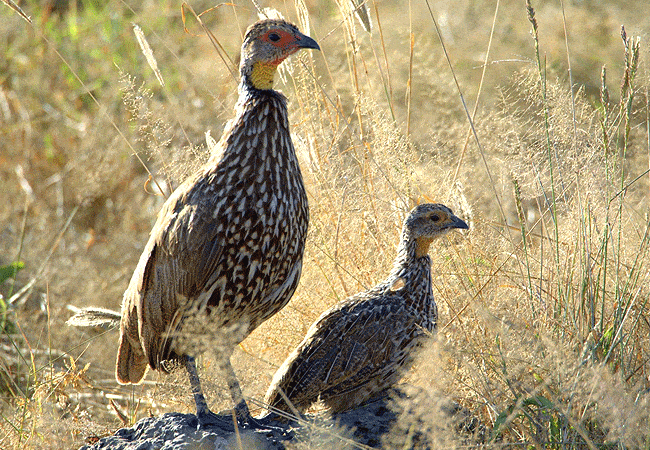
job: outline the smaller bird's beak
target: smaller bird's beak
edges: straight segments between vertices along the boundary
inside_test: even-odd
[[[455,216],[453,222],[449,225],[453,228],[464,229],[469,229],[469,226],[461,219]]]
[[[316,41],[310,37],[302,34],[298,34],[297,36],[297,40],[294,45],[298,48],[303,48],[310,49],[321,50],[320,47]]]

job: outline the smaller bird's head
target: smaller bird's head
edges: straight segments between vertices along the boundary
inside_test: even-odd
[[[403,230],[403,235],[411,241],[416,241],[416,256],[421,257],[428,253],[429,246],[434,239],[445,234],[452,229],[469,229],[468,225],[461,219],[454,215],[451,209],[441,204],[434,204],[428,203],[419,205],[410,212],[404,223]]]
[[[302,48],[307,48],[321,50],[316,41],[300,32],[296,26],[283,20],[273,19],[267,19],[256,22],[248,28],[242,45],[241,54],[240,73],[242,78],[242,82],[260,90],[271,89],[273,85],[273,79],[278,66],[285,59]]]

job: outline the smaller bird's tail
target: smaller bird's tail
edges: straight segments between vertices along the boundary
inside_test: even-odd
[[[119,325],[121,317],[120,312],[102,308],[96,307],[79,308],[72,305],[67,305],[68,309],[75,313],[75,314],[66,321],[66,325],[77,327],[100,327],[106,329],[111,329],[115,328]]]

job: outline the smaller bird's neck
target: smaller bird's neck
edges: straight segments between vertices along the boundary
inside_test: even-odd
[[[420,325],[430,331],[434,329],[437,319],[437,308],[433,297],[431,271],[431,259],[426,252],[431,241],[419,242],[415,239],[410,239],[405,236],[398,248],[398,254],[394,263],[393,269],[386,284],[391,291],[400,292],[402,300],[408,307],[418,312]]]
[[[417,279],[430,276],[431,264],[431,259],[428,255],[429,247],[433,239],[426,239],[424,238],[416,239],[405,232],[402,236],[398,249],[391,273],[391,277],[397,277],[404,278],[404,282],[418,282]]]

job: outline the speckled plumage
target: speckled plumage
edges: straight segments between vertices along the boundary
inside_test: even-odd
[[[302,342],[287,359],[276,373],[266,395],[265,404],[290,414],[294,409],[288,406],[280,392],[284,393],[298,412],[302,413],[319,398],[334,414],[359,405],[395,384],[411,366],[415,351],[427,334],[435,329],[437,318],[437,309],[431,286],[431,260],[427,252],[432,240],[454,228],[468,228],[465,222],[455,216],[449,208],[439,204],[423,204],[412,210],[404,223],[397,256],[392,270],[387,279],[368,291],[358,294],[336,305],[326,312],[311,326]]]
[[[230,347],[242,340],[261,323],[285,306],[296,289],[300,277],[309,213],[304,185],[290,134],[285,96],[271,89],[275,68],[288,56],[301,48],[319,48],[315,41],[301,34],[295,26],[280,20],[265,20],[252,25],[247,32],[242,46],[241,79],[234,119],[229,122],[208,163],[176,189],[163,206],[123,299],[116,373],[117,380],[123,384],[141,382],[148,367],[165,371],[162,361],[184,358],[190,351],[175,344],[188,318],[205,317],[213,329],[228,329],[232,324],[240,325],[237,337]],[[263,64],[266,70],[257,70]]]

